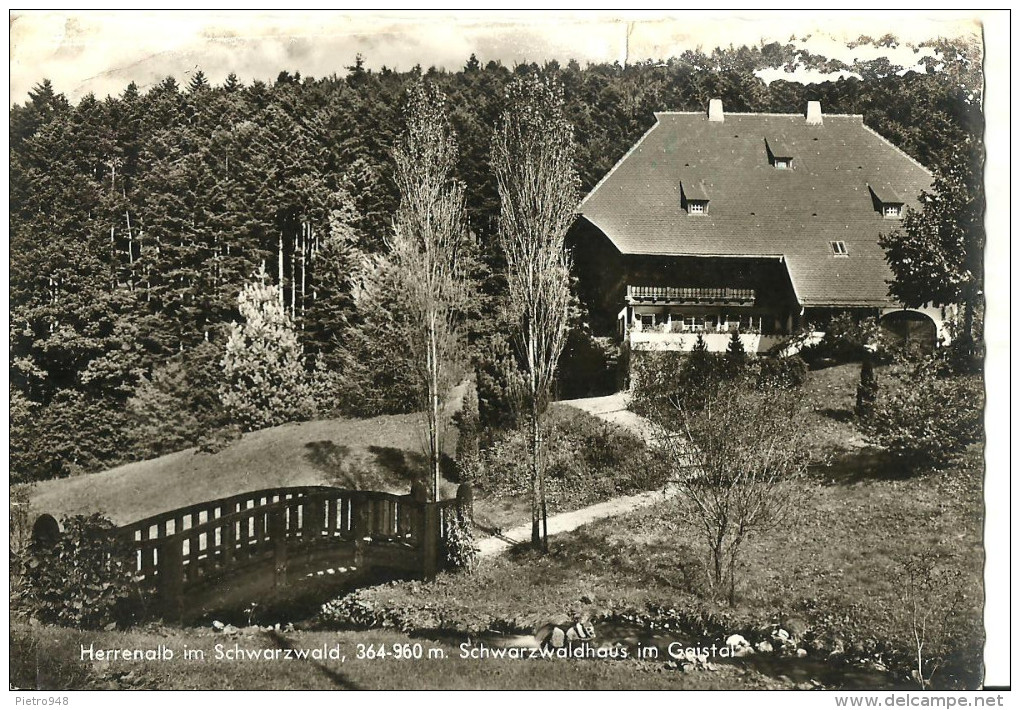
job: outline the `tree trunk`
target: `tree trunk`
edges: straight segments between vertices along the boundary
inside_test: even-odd
[[[318,250],[318,234],[310,229],[311,238],[310,263],[313,269],[312,294],[312,300],[314,303],[317,299],[317,284],[318,280],[315,276],[314,271],[314,266],[315,260]]]
[[[129,272],[128,279],[129,290],[133,290],[134,255],[133,254],[133,238],[129,211],[125,210],[128,238]]]
[[[290,281],[291,287],[291,316],[292,320],[296,320],[296,304],[297,286],[296,275],[297,253],[297,236],[292,233],[291,244],[292,249],[291,254],[291,277]]]
[[[439,399],[436,364],[435,358],[433,361],[433,383],[431,397],[432,420],[431,425],[431,463],[433,478],[433,497],[436,502],[440,499],[440,466],[439,433]],[[433,358],[436,356],[433,350]]]
[[[301,320],[302,330],[304,325],[304,321],[307,283],[306,276],[308,241],[308,231],[310,231],[309,225],[303,223],[302,228],[300,248],[301,252],[301,258],[300,262],[301,270],[301,297],[300,302]]]
[[[723,583],[723,554],[722,543],[723,545],[722,535],[718,535],[716,542],[712,549],[713,559],[713,578],[714,586],[718,587]]]
[[[434,501],[439,501],[440,468],[439,420],[440,414],[439,389],[439,370],[436,325],[436,316],[433,312],[429,317],[426,345],[427,349],[426,362],[427,386],[429,400],[428,404],[429,452],[429,461]]]
[[[737,554],[735,548],[731,553],[728,563],[729,584],[728,595],[728,601],[730,608],[735,607],[735,572],[736,558]]]
[[[973,331],[974,327],[974,302],[972,297],[968,297],[965,301],[964,308],[964,332],[966,337],[973,343],[975,339]]]
[[[285,308],[284,293],[284,266],[283,243],[283,234],[281,230],[279,235],[278,244],[278,290],[280,307]]]
[[[541,493],[539,485],[539,455],[541,447],[541,436],[537,397],[533,395],[531,407],[532,439],[532,457],[531,476],[532,498],[532,544],[535,549],[541,549],[542,545],[540,531],[540,507]]]

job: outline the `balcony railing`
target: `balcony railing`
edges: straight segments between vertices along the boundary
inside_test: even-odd
[[[714,303],[737,304],[752,304],[755,299],[755,289],[749,288],[645,286],[627,285],[627,303]]]

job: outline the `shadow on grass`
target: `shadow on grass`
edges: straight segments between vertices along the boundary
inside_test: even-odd
[[[408,451],[393,447],[369,446],[368,450],[372,453],[378,466],[398,479],[410,483],[417,478],[425,474],[428,465],[425,456],[420,453]]]
[[[810,473],[827,485],[849,485],[870,481],[904,480],[912,477],[916,474],[890,453],[877,448],[866,448],[839,455],[825,465],[817,465],[809,468]]]
[[[851,423],[855,420],[854,413],[850,410],[846,409],[825,408],[816,410],[818,414],[842,423]]]
[[[401,488],[409,488],[412,482],[425,476],[428,466],[427,458],[421,453],[388,446],[370,446],[365,449],[357,449],[328,440],[305,443],[305,459],[317,470],[324,474],[329,483],[341,487],[362,490],[387,490],[399,483]],[[455,480],[455,466],[453,460],[444,454],[440,463],[442,476],[448,480]]]
[[[319,661],[308,658],[307,662],[316,668],[322,675],[330,680],[337,689],[348,690],[357,690],[361,688],[351,680],[344,674]],[[268,633],[269,637],[278,648],[285,649],[296,649],[285,636],[278,632],[273,631]]]

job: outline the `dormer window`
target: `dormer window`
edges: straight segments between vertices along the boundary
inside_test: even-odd
[[[874,207],[885,219],[901,219],[902,213],[904,203],[901,197],[888,185],[876,184],[869,184],[869,188],[871,193]]]
[[[681,206],[689,215],[705,215],[708,211],[709,197],[702,181],[695,178],[684,178],[681,183]]]
[[[792,169],[792,164],[794,152],[792,148],[777,138],[773,137],[768,137],[766,141],[767,156],[770,164],[775,168],[781,170]]]
[[[830,247],[834,256],[845,257],[849,255],[845,241],[840,240],[838,241],[829,241]]]

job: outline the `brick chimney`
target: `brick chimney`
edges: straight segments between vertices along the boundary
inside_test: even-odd
[[[806,121],[807,125],[822,125],[823,121],[821,107],[819,101],[809,101],[807,106]]]
[[[721,99],[711,99],[709,104],[708,115],[708,120],[714,122],[724,122],[724,116],[723,105]]]

